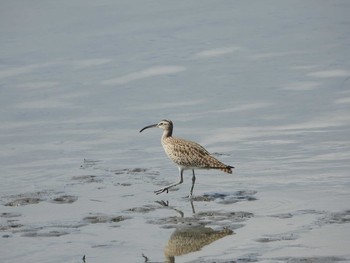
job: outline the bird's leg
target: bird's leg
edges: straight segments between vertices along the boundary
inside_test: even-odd
[[[196,179],[194,171],[194,169],[192,169],[193,176],[192,177],[192,184],[189,197],[191,198],[193,193],[194,186]]]
[[[157,194],[157,195],[166,191],[168,194],[168,190],[173,187],[182,183],[183,183],[183,173],[184,169],[179,167],[180,181],[169,185],[162,188],[153,192],[156,194]]]
[[[190,198],[191,201],[190,202],[193,214],[197,213],[195,212],[195,208],[192,200]]]

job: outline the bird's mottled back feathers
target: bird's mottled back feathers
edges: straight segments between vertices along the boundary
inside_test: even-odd
[[[172,137],[166,137],[162,139],[162,144],[165,151],[169,158],[178,165],[184,167],[192,168],[213,169],[219,169],[223,171],[228,173],[232,173],[231,166],[226,165],[222,163],[215,158],[211,156],[209,152],[203,147],[197,143],[190,141],[178,138]]]

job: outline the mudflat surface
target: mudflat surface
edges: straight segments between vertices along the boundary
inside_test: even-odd
[[[0,93],[0,261],[5,263],[34,262],[38,263],[79,262],[258,262],[321,263],[350,262],[350,102],[349,1],[80,1],[32,2],[16,0],[0,2]],[[154,191],[179,179],[177,168],[167,159],[160,144],[161,130],[151,129],[138,133],[141,128],[167,118],[174,122],[174,135],[198,142],[222,162],[236,167],[232,175],[214,171],[196,171],[197,178],[193,199],[186,198],[191,186],[191,172],[185,172],[184,183],[167,194],[155,195]]]

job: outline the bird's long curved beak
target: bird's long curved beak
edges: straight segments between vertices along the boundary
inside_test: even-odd
[[[148,126],[147,126],[143,128],[139,131],[140,133],[144,130],[150,128],[157,127],[158,124],[153,124]]]

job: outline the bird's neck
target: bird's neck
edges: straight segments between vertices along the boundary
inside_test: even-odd
[[[162,140],[168,138],[172,136],[172,130],[170,129],[166,130],[163,131]]]

